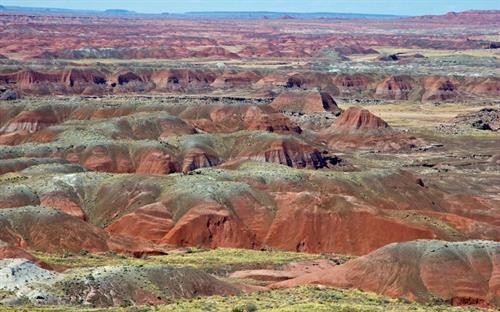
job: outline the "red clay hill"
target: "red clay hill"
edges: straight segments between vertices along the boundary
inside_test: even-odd
[[[343,150],[350,149],[372,149],[384,151],[407,149],[417,148],[425,143],[422,140],[394,129],[381,118],[371,113],[366,109],[359,107],[350,107],[341,114],[329,128],[321,131],[320,134],[328,143],[331,148]]]
[[[304,275],[297,278],[275,284],[274,287],[290,287],[306,284],[317,284],[330,286],[355,288],[378,293],[397,298],[402,297],[412,300],[431,302],[437,298],[448,302],[453,305],[476,305],[486,307],[500,305],[500,243],[488,241],[449,242],[420,240],[409,242],[391,244],[366,255],[335,267]]]
[[[390,130],[390,126],[383,120],[379,117],[372,114],[366,109],[359,107],[351,107],[342,114],[335,122],[335,128],[342,132],[366,132],[373,131],[377,132],[386,130]]]
[[[288,92],[282,93],[277,97],[273,101],[270,105],[277,110],[282,111],[305,113],[319,112],[323,112],[327,111],[333,113],[340,116],[341,110],[331,95],[325,92],[303,92]]]
[[[415,75],[395,75],[372,73],[362,73],[348,74],[340,73],[306,72],[299,74],[292,74],[285,72],[270,74],[261,70],[238,69],[227,71],[208,68],[202,70],[187,68],[172,69],[159,66],[151,69],[117,68],[103,65],[100,70],[92,68],[78,68],[66,67],[47,70],[22,69],[17,71],[5,70],[0,72],[0,89],[5,89],[26,96],[38,96],[72,94],[95,96],[118,94],[141,94],[154,92],[165,93],[195,93],[212,92],[235,89],[268,96],[278,94],[273,105],[276,109],[303,112],[317,112],[330,111],[338,115],[339,110],[331,96],[356,97],[397,101],[446,102],[477,98],[490,98],[500,95],[500,79],[495,77],[451,76],[423,74]]]
[[[203,248],[245,248],[256,254],[263,250],[316,253],[320,261],[288,266],[283,272],[246,272],[232,277],[267,276],[282,287],[312,284],[355,288],[424,302],[499,307],[499,266],[500,211],[498,181],[499,111],[494,107],[500,94],[495,36],[491,36],[500,26],[499,11],[453,13],[436,17],[378,19],[296,18],[180,18],[176,15],[29,13],[0,10],[0,131],[0,282],[0,302],[81,305],[100,307],[137,304],[161,304],[204,295],[230,295],[240,293],[229,279],[220,282],[211,275],[253,265],[226,259],[226,252],[212,252],[232,264],[205,262]],[[402,130],[370,112],[370,107],[388,104],[408,121],[408,129]],[[168,253],[189,253],[199,260],[203,270],[156,265],[152,262],[169,262]],[[454,112],[469,112],[450,121],[465,131],[454,134],[426,126]],[[66,256],[78,258],[69,272],[47,272],[36,265],[52,270]],[[142,258],[151,265],[129,265],[130,259],[119,253]],[[42,287],[30,288],[41,277],[48,278]],[[254,265],[272,267],[275,260]],[[242,288],[266,290],[254,284]],[[88,263],[99,267],[73,268]],[[440,112],[434,116],[423,116],[427,111]],[[427,121],[422,126],[412,118]]]

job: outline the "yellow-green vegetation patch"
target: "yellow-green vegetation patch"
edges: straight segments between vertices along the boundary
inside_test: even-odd
[[[102,308],[98,309],[94,308],[72,307],[66,306],[35,306],[31,305],[15,306],[0,306],[0,312],[64,312],[68,311],[89,312],[114,311],[127,311],[123,308],[116,308],[106,309]],[[145,307],[140,310],[135,311],[150,311]],[[134,311],[129,309],[128,311]]]
[[[11,296],[15,294],[13,291],[5,290],[0,290],[0,300],[2,300]]]
[[[306,175],[309,171],[306,169],[298,169],[290,167],[283,165],[279,165],[274,163],[270,163],[248,160],[243,162],[238,166],[238,170],[231,173],[237,177],[246,177],[261,178],[268,183],[273,181],[294,182],[300,182],[304,180]]]
[[[27,179],[29,178],[17,172],[10,172],[0,176],[0,183],[13,183],[22,181]]]
[[[192,266],[198,268],[207,269],[224,266],[278,265],[299,260],[311,260],[326,257],[322,255],[270,250],[265,251],[227,248],[219,248],[210,250],[197,248],[191,248],[186,251],[172,253],[168,255],[155,256],[151,256],[143,258],[136,258],[109,252],[93,254],[89,253],[84,253],[76,254],[72,253],[58,254],[50,254],[34,251],[32,253],[41,260],[49,264],[65,266],[69,268],[84,267],[93,267],[109,265],[128,265],[132,264],[143,265],[157,265]]]
[[[342,289],[324,288],[313,286],[304,286],[296,288],[276,290],[241,295],[237,296],[221,297],[217,296],[191,299],[187,300],[180,300],[172,304],[150,307],[143,306],[126,308],[96,309],[69,307],[11,307],[0,307],[0,311],[158,311],[162,312],[179,311],[206,311],[251,312],[255,311],[280,312],[329,311],[347,311],[351,312],[362,311],[424,311],[461,312],[484,311],[484,309],[469,307],[452,307],[441,302],[425,305],[401,299],[391,299],[372,293],[349,289]]]
[[[271,311],[275,312],[282,311],[296,312],[309,311],[456,311],[477,311],[481,309],[469,308],[455,308],[439,303],[427,306],[405,300],[391,299],[371,293],[357,290],[325,288],[314,286],[304,286],[295,288],[254,293],[230,297],[209,297],[190,300],[183,300],[170,305],[160,306],[158,310],[163,312],[172,311],[232,311],[236,312],[263,311]]]
[[[476,57],[499,57],[495,49],[473,49],[461,50],[459,51],[455,50],[423,48],[406,48],[387,46],[378,46],[373,48],[383,54],[404,53],[409,54],[414,53],[418,53],[423,55],[427,57],[440,57],[447,56],[466,55]]]

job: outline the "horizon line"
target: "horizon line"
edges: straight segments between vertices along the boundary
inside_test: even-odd
[[[109,11],[123,11],[124,15],[128,14],[147,15],[167,15],[165,14],[178,15],[200,14],[211,13],[219,14],[227,13],[243,13],[266,14],[288,14],[311,15],[328,14],[351,15],[380,16],[395,17],[433,16],[444,15],[450,13],[459,13],[471,11],[500,11],[500,10],[490,9],[483,10],[479,9],[476,10],[472,9],[460,11],[451,11],[441,14],[433,14],[411,15],[387,13],[376,13],[354,12],[322,11],[311,12],[297,11],[265,11],[261,10],[249,11],[224,10],[208,11],[205,10],[195,11],[173,12],[163,11],[155,13],[149,12],[143,12],[121,8],[109,8],[100,10],[98,9],[78,9],[58,7],[21,6],[5,5],[0,4],[0,8],[4,8],[3,11],[15,11],[16,9],[34,11],[40,10],[41,12],[46,11],[50,14],[50,11],[59,11],[54,13],[76,12],[97,13],[106,13]]]

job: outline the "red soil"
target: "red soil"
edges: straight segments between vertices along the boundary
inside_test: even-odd
[[[0,240],[1,240],[15,247],[26,248],[31,248],[51,253],[59,253],[67,251],[74,252],[78,252],[85,250],[92,252],[116,251],[126,253],[159,253],[163,252],[163,248],[158,248],[148,242],[116,235],[110,235],[104,230],[80,219],[58,211],[57,210],[34,206],[4,210],[0,215]]]
[[[487,23],[494,24],[498,24],[499,22],[498,16],[500,11],[496,10],[467,10],[469,11],[457,12],[450,12],[443,15],[427,15],[408,18],[405,20],[416,22],[437,23],[449,25],[452,24],[457,24],[470,25]]]
[[[327,250],[347,254],[364,254],[391,242],[398,241],[404,241],[419,238],[434,238],[442,235],[426,227],[409,223],[384,215],[370,207],[365,207],[355,202],[348,202],[355,200],[347,196],[328,196],[324,194],[305,192],[300,193],[283,193],[276,196],[276,201],[278,210],[266,238],[266,244],[277,248],[305,252],[319,252]],[[288,237],[284,241],[283,237]]]
[[[424,141],[413,136],[392,129],[385,121],[369,112],[368,110],[358,107],[351,107],[341,114],[341,116],[327,129],[320,132],[320,134],[328,143],[331,148],[343,150],[362,149],[373,149],[383,151],[409,149],[424,145]]]
[[[0,259],[26,259],[31,261],[40,267],[49,270],[53,270],[53,267],[48,264],[43,262],[25,250],[21,248],[10,245],[0,241]]]
[[[7,185],[0,188],[0,194],[1,192],[0,201],[0,209],[5,208],[10,208],[31,205],[36,205],[40,203],[38,196],[28,188],[24,186],[11,186]]]
[[[249,159],[286,165],[290,167],[303,168],[319,168],[326,167],[327,165],[326,161],[319,151],[313,146],[305,142],[295,138],[284,138],[282,139],[271,139],[266,141],[253,143],[240,151],[237,157],[243,159]]]
[[[301,128],[284,115],[279,113],[269,112],[269,110],[260,107],[252,106],[246,112],[243,120],[245,124],[245,128],[249,130],[260,130],[272,132],[293,132],[300,133],[302,132]]]
[[[305,284],[319,284],[337,287],[359,288],[366,291],[370,291],[393,297],[403,297],[411,300],[430,301],[434,298],[444,299],[453,305],[477,305],[481,306],[500,305],[499,263],[500,251],[500,243],[484,241],[471,241],[454,243],[441,241],[427,241],[423,240],[410,242],[391,244],[362,257],[349,261],[342,265],[304,275],[294,279],[274,284],[274,287],[292,287]]]
[[[282,93],[276,98],[273,101],[270,105],[277,110],[283,111],[300,112],[304,113],[315,112],[321,112],[330,111],[336,114],[340,114],[341,110],[331,96],[331,95],[325,92],[285,92],[287,93]]]
[[[251,279],[261,281],[269,284],[291,279],[307,274],[315,272],[328,270],[336,266],[336,264],[326,259],[320,260],[304,261],[296,262],[292,262],[274,270],[270,269],[248,270],[237,271],[230,274],[230,278],[247,279]]]
[[[312,72],[305,72],[298,74],[284,72],[270,75],[257,71],[224,71],[209,69],[200,70],[186,69],[123,70],[107,69],[101,72],[94,69],[64,69],[48,72],[31,70],[22,70],[15,72],[0,73],[0,84],[29,95],[45,95],[76,94],[95,95],[129,93],[166,92],[197,92],[223,90],[233,88],[252,91],[258,94],[270,94],[291,88],[299,88],[304,90],[292,96],[288,91],[276,99],[276,108],[281,109],[292,108],[296,110],[315,111],[336,110],[335,103],[326,93],[333,95],[369,97],[398,100],[446,101],[471,97],[494,97],[500,94],[499,80],[495,78],[465,77],[457,76],[414,76],[404,75],[394,76],[365,73],[351,74],[343,74]],[[319,94],[314,89],[321,90]],[[100,117],[97,111],[95,117]]]
[[[199,245],[213,248],[218,247],[252,248],[256,245],[254,234],[249,230],[245,226],[241,221],[222,207],[214,205],[211,206],[203,205],[192,208],[177,221],[174,226],[160,241],[160,243],[176,245],[177,246],[188,246]]]
[[[281,182],[266,184],[246,179],[246,183],[255,184],[254,189],[230,190],[212,195],[204,193],[198,195],[196,191],[190,196],[179,190],[160,195],[153,184],[129,181],[124,188],[123,181],[103,186],[95,195],[98,199],[95,210],[100,213],[90,221],[99,224],[111,224],[106,228],[109,232],[152,242],[185,246],[260,248],[266,246],[288,250],[310,252],[333,252],[351,254],[364,254],[389,243],[420,238],[458,239],[473,238],[493,239],[500,234],[495,225],[498,221],[493,206],[472,204],[467,212],[461,211],[459,206],[444,198],[442,192],[425,188],[418,184],[415,176],[405,171],[392,176],[365,181],[375,193],[385,195],[361,199],[358,194],[365,193],[365,188],[339,182],[329,185],[326,181],[306,179],[297,184]],[[473,211],[490,214],[490,220],[480,221]],[[311,185],[323,185],[323,192],[314,191]],[[441,227],[439,222],[431,220],[443,220],[452,228]],[[406,191],[394,193],[394,188]],[[221,182],[214,183],[215,191]],[[470,201],[467,196],[462,202]],[[115,189],[121,190],[118,194]]]
[[[186,173],[187,172],[200,168],[208,167],[217,166],[221,161],[220,157],[213,151],[209,149],[204,149],[196,147],[192,147],[185,151],[184,154],[182,166],[182,172]]]
[[[40,200],[40,205],[43,206],[57,209],[62,211],[67,214],[83,220],[86,220],[85,214],[78,204],[72,199],[67,196],[63,193],[54,192],[52,193],[48,193],[43,195]]]
[[[174,224],[170,210],[161,203],[157,202],[152,204],[146,205],[137,209],[133,212],[125,215],[115,221],[106,228],[107,231],[113,234],[118,234],[133,238],[138,238],[157,243],[171,230]]]
[[[463,92],[459,89],[461,89],[460,84],[457,80],[453,78],[437,77],[428,77],[423,81],[425,91],[422,97],[422,101],[443,101],[460,99],[463,95]]]
[[[167,174],[179,171],[177,163],[174,156],[165,151],[158,148],[145,148],[136,155],[136,165],[135,172],[139,173],[158,174]]]
[[[377,86],[375,92],[375,96],[385,99],[400,100],[408,100],[411,96],[412,91],[416,84],[416,83],[411,77],[407,76],[393,76],[387,78],[379,84]]]
[[[342,113],[340,117],[337,119],[332,127],[333,127],[341,131],[351,132],[362,131],[378,130],[383,129],[390,129],[390,126],[383,120],[379,117],[374,115],[367,110],[359,107],[350,107],[349,109]]]
[[[6,57],[19,58],[19,57],[48,59],[59,58],[67,59],[96,58],[134,59],[141,58],[171,59],[194,58],[228,60],[241,58],[282,57],[305,58],[320,55],[325,48],[337,51],[343,56],[355,53],[377,53],[371,47],[378,46],[396,46],[407,47],[412,45],[421,48],[440,48],[467,49],[484,47],[487,43],[477,38],[472,38],[456,31],[453,26],[462,25],[475,30],[486,24],[494,26],[498,25],[498,11],[470,11],[439,16],[428,16],[405,19],[374,20],[368,19],[307,19],[261,19],[257,21],[252,19],[209,19],[142,16],[138,18],[118,16],[93,16],[73,14],[38,14],[4,11],[0,16],[0,22],[13,30],[3,36],[0,53]],[[433,29],[450,29],[448,36],[432,36]],[[323,28],[339,30],[312,36],[309,31]],[[406,28],[424,30],[424,34],[415,34]],[[394,29],[401,29],[397,36],[387,34]],[[93,34],[84,40],[80,39],[82,34]],[[28,26],[37,31],[24,31]],[[169,32],[170,36],[158,36]],[[115,29],[111,34],[107,29]]]
[[[25,131],[29,133],[33,133],[58,123],[62,121],[64,117],[64,112],[55,111],[50,107],[43,107],[45,108],[36,109],[32,111],[24,111],[20,113],[0,128],[0,133],[8,133],[21,132]]]
[[[302,130],[286,116],[265,105],[209,105],[200,107],[187,107],[179,116],[185,119],[199,129],[205,132],[214,133],[229,133],[241,130],[259,130],[282,133],[289,132],[300,133]]]

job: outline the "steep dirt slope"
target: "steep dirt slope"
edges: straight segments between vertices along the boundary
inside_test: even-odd
[[[436,298],[447,301],[454,305],[461,305],[498,306],[500,302],[500,281],[499,277],[500,263],[500,243],[488,241],[447,242],[422,240],[418,241],[391,244],[362,257],[349,261],[342,265],[312,273],[293,279],[275,284],[275,287],[288,287],[304,284],[319,284],[337,287],[352,287],[375,292],[394,297],[404,297],[409,299],[429,302]]]

